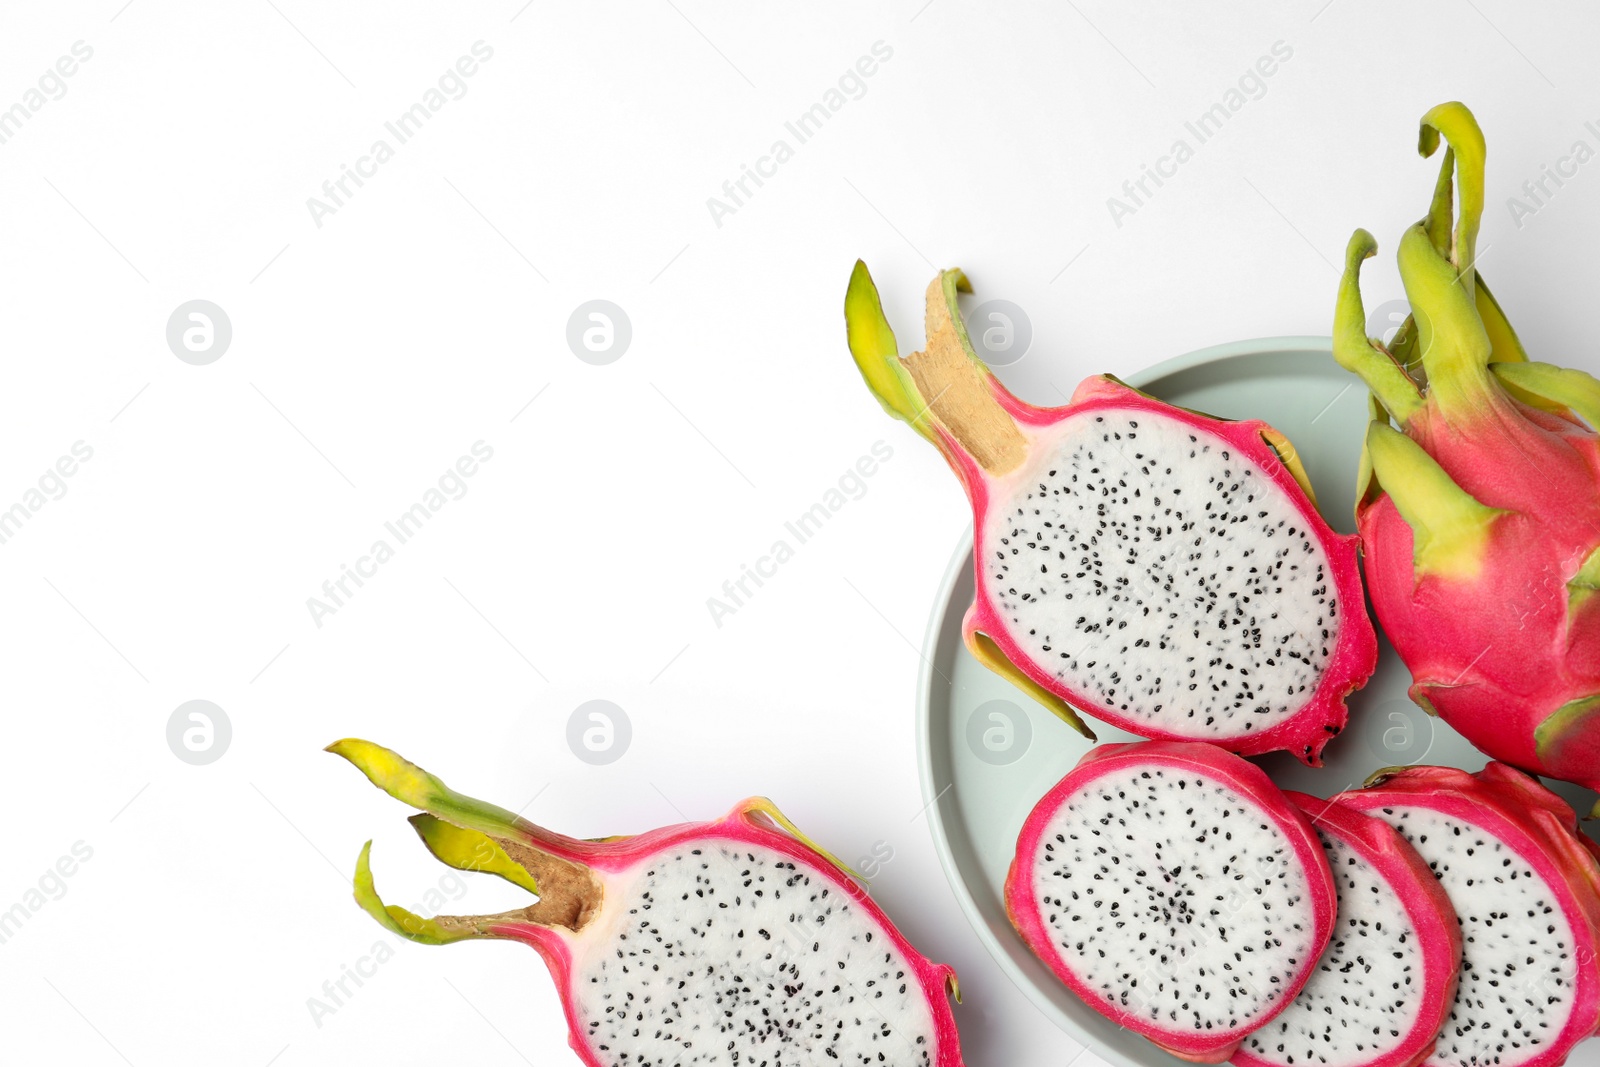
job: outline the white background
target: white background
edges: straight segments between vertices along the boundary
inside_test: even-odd
[[[0,17],[0,109],[14,104],[80,39],[94,55],[0,150],[4,388],[0,392],[0,509],[15,503],[79,439],[94,455],[0,550],[9,812],[0,872],[0,911],[20,902],[79,840],[93,853],[0,949],[0,1060],[92,1064],[575,1063],[543,964],[519,945],[402,946],[334,1012],[315,1019],[307,1001],[387,937],[351,903],[347,877],[370,835],[379,889],[407,904],[441,881],[395,804],[320,746],[350,734],[389,744],[465,790],[582,837],[714,816],[748,793],[770,794],[808,832],[850,860],[891,849],[872,890],[918,947],[958,968],[967,1000],[956,1012],[970,1063],[1066,1063],[1080,1051],[999,975],[966,925],[934,857],[916,778],[913,685],[931,597],[968,513],[941,459],[873,403],[846,355],[839,307],[853,259],[871,263],[904,348],[920,344],[920,293],[937,266],[965,266],[979,292],[1027,309],[1034,347],[1001,375],[1024,398],[1050,404],[1088,372],[1121,371],[1231,338],[1327,332],[1345,238],[1363,224],[1384,244],[1367,277],[1368,307],[1400,295],[1390,256],[1401,229],[1425,210],[1436,167],[1414,156],[1415,122],[1430,105],[1460,97],[1476,110],[1491,144],[1481,266],[1536,357],[1592,369],[1598,161],[1517,227],[1503,201],[1600,121],[1592,8],[1506,3],[1003,4],[941,0],[764,9],[682,0],[600,5],[110,1],[7,7]],[[495,450],[468,485],[319,629],[306,605],[479,439]],[[881,439],[894,456],[758,593],[716,627],[705,605]],[[494,58],[320,228],[306,205],[480,39]],[[1116,226],[1106,205],[1280,40],[1293,56],[1146,204]],[[706,205],[880,40],[894,53],[813,139],[719,226]],[[164,338],[169,314],[196,297],[217,302],[232,320],[232,347],[208,367],[179,362]],[[565,723],[578,703],[599,697],[626,709],[634,738],[621,760],[593,767],[568,749]],[[189,766],[167,748],[167,717],[189,699],[216,701],[232,720],[232,746],[212,765]],[[615,364],[581,363],[564,340],[572,309],[600,297],[626,309],[634,339]],[[525,902],[517,890],[476,879],[451,911],[491,911]]]

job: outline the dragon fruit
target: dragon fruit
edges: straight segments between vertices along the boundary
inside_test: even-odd
[[[1446,1013],[1453,1004],[1462,954],[1461,927],[1446,892],[1416,850],[1385,822],[1339,803],[1292,792],[1285,795],[1312,819],[1332,869],[1339,902],[1333,936],[1309,980],[1288,1008],[1263,1027],[1249,1034],[1231,1061],[1239,1067],[1416,1067],[1432,1053]]]
[[[495,915],[422,917],[379,900],[369,865],[371,841],[360,852],[354,894],[360,906],[393,933],[429,945],[481,938],[523,941],[542,955],[562,996],[573,1049],[589,1067],[773,1064],[957,1067],[962,1063],[947,995],[957,992],[952,969],[931,963],[910,946],[839,861],[813,845],[766,799],[747,799],[718,821],[673,826],[630,837],[579,840],[551,833],[503,809],[454,793],[437,778],[371,742],[347,738],[330,746],[388,794],[424,811],[410,820],[432,854],[451,867],[496,875],[538,896],[529,907]]]
[[[1491,763],[1476,775],[1455,768],[1420,767],[1381,772],[1371,787],[1342,794],[1335,800],[1385,820],[1407,838],[1434,871],[1459,915],[1464,945],[1460,982],[1429,1067],[1558,1067],[1576,1043],[1596,1032],[1600,1016],[1600,865],[1577,827],[1573,809],[1535,780],[1504,764]]]
[[[1462,104],[1435,107],[1422,120],[1421,152],[1430,156],[1444,137],[1448,145],[1429,216],[1407,230],[1398,247],[1399,268],[1414,315],[1389,346],[1366,338],[1358,272],[1377,245],[1364,229],[1351,238],[1336,314],[1334,353],[1340,364],[1359,374],[1373,395],[1375,417],[1368,427],[1356,511],[1368,588],[1378,619],[1414,677],[1410,695],[1488,755],[1532,772],[1600,788],[1600,596],[1600,436],[1600,381],[1582,372],[1531,361],[1475,267],[1474,249],[1484,200],[1484,140],[1475,118]]]
[[[890,414],[903,420],[938,447],[963,483],[974,510],[975,597],[963,624],[969,651],[1093,740],[1078,711],[1143,737],[1214,742],[1244,755],[1286,749],[1311,766],[1347,722],[1346,695],[1366,681],[1376,665],[1376,638],[1363,604],[1354,538],[1335,534],[1318,513],[1303,469],[1287,439],[1261,421],[1226,421],[1164,404],[1106,375],[1088,378],[1065,407],[1037,408],[1012,396],[975,355],[955,300],[969,285],[961,271],[945,271],[927,288],[925,350],[902,359],[870,274],[857,262],[844,305],[850,348],[870,389]]]
[[[1006,911],[1025,942],[1076,995],[1107,1018],[1189,1061],[1216,1063],[1227,1059],[1247,1035],[1291,1005],[1329,941],[1337,909],[1332,873],[1311,821],[1276,789],[1260,768],[1213,745],[1194,742],[1149,741],[1096,746],[1038,802],[1024,823],[1005,885]]]

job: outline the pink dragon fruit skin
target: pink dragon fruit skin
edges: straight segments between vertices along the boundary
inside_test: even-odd
[[[1329,940],[1338,910],[1333,876],[1309,815],[1276,788],[1261,768],[1216,746],[1199,742],[1150,741],[1098,744],[1037,802],[1022,826],[1005,883],[1006,912],[1021,938],[1061,981],[1090,1008],[1184,1060],[1218,1064],[1233,1056],[1246,1036],[1288,1008],[1310,977]],[[1127,799],[1130,820],[1141,809],[1133,782],[1160,782],[1170,792],[1167,816],[1145,824],[1103,826],[1086,823],[1084,838],[1093,845],[1093,855],[1131,882],[1120,890],[1113,878],[1095,875],[1091,862],[1070,865],[1109,889],[1110,909],[1081,902],[1079,891],[1057,881],[1046,891],[1037,876],[1041,868],[1069,862],[1048,854],[1067,843],[1057,826],[1057,815],[1093,793]],[[1145,982],[1196,983],[1171,1004],[1164,988],[1158,1012],[1119,995],[1137,985],[1148,960],[1139,953],[1169,949],[1201,967],[1162,964],[1143,974]],[[1064,892],[1107,924],[1136,933],[1139,954],[1094,943],[1093,922],[1051,922],[1051,913],[1065,910]],[[1224,886],[1238,886],[1248,903],[1225,906],[1212,880],[1195,876],[1202,866],[1191,850],[1208,849],[1227,860],[1216,864]],[[1288,880],[1278,868],[1304,878],[1303,893],[1273,910],[1265,885]],[[1165,928],[1160,899],[1172,894],[1196,909],[1188,922]],[[1249,967],[1290,952],[1294,959],[1274,961],[1287,971],[1252,983]],[[1110,988],[1086,980],[1082,967],[1106,965],[1120,970]],[[1249,814],[1226,821],[1208,822],[1231,805]],[[1141,850],[1153,841],[1168,847],[1155,862]],[[1234,1016],[1234,1026],[1198,1015]],[[1267,930],[1256,930],[1250,922],[1267,922]],[[1176,833],[1174,840],[1161,841],[1163,831]]]
[[[963,622],[965,645],[979,662],[1012,682],[1091,740],[1096,739],[1080,712],[1142,737],[1179,741],[1207,741],[1244,756],[1284,750],[1311,767],[1347,723],[1346,697],[1370,678],[1378,659],[1375,631],[1364,609],[1355,537],[1337,534],[1321,516],[1303,466],[1285,437],[1262,420],[1226,420],[1164,403],[1106,374],[1088,377],[1063,407],[1039,408],[1014,396],[975,354],[955,300],[969,285],[960,270],[941,271],[925,292],[927,348],[902,359],[867,267],[857,261],[844,304],[850,349],[869,387],[885,409],[938,447],[966,490],[974,516],[975,595]],[[1103,424],[1108,444],[1099,457],[1129,462],[1100,496],[1099,532],[1074,540],[1069,525],[1039,511],[1110,467],[1089,450],[1089,462],[1077,463],[1091,424]],[[1205,566],[1235,576],[1281,576],[1284,564],[1320,578],[1293,588],[1230,588],[1231,577],[1209,585],[1193,576]],[[1247,550],[1226,544],[1226,532],[1255,523],[1272,532]],[[1030,599],[1060,610],[1060,618],[1022,622],[1017,605]],[[1195,455],[1226,456],[1232,473],[1209,482]],[[1126,571],[1084,575],[1109,558],[1131,565]],[[1316,619],[1291,613],[1319,599]],[[1174,628],[1195,641],[1168,644]],[[1307,678],[1278,674],[1301,663]],[[1306,650],[1327,654],[1313,669]],[[1097,598],[1093,586],[1125,595]],[[1018,561],[1018,543],[1032,551]]]
[[[1376,635],[1361,606],[1359,577],[1352,550],[1357,539],[1335,533],[1313,508],[1304,514],[1327,549],[1334,587],[1344,590],[1343,604],[1358,608],[1345,613],[1338,642],[1316,690],[1294,716],[1270,728],[1221,742],[1229,751],[1248,756],[1285,749],[1307,765],[1318,766],[1323,749],[1348,723],[1346,699],[1374,670],[1377,652]],[[1290,492],[1300,494],[1305,488],[1268,440],[1288,443],[1263,420],[1224,420],[1172,407],[1106,375],[1088,377],[1076,388],[1066,409],[1041,409],[1022,402],[991,377],[995,398],[1020,425],[1048,426],[1068,410],[1082,413],[1101,407],[1108,412],[1171,419],[1221,438]],[[1005,662],[1045,689],[1053,688],[1073,708],[1094,708],[1096,717],[1137,735],[1189,741],[1183,733],[1168,734],[1099,706],[1092,697],[1065,689],[1017,642],[998,607],[989,567],[975,567],[975,597],[963,620],[963,635],[968,648],[981,648],[984,637],[993,642]],[[986,476],[977,461],[951,442],[948,454],[968,493],[976,516],[984,516],[1011,487]],[[985,558],[996,546],[987,543],[985,523],[979,520],[975,527],[975,554]]]
[[[1491,757],[1533,772],[1600,789],[1600,597],[1600,462],[1600,382],[1579,371],[1529,361],[1499,306],[1472,265],[1483,201],[1484,138],[1469,110],[1456,102],[1435,108],[1423,118],[1422,153],[1431,154],[1442,136],[1450,143],[1430,215],[1406,232],[1399,250],[1400,269],[1414,315],[1389,347],[1366,338],[1358,283],[1360,263],[1376,249],[1371,236],[1359,229],[1350,241],[1335,323],[1335,357],[1363,378],[1373,394],[1375,418],[1369,425],[1356,511],[1369,595],[1380,623],[1413,675],[1412,697]],[[1450,226],[1457,194],[1460,215]]]
[[[1347,902],[1344,887],[1339,890],[1339,912],[1328,951],[1291,1007],[1249,1036],[1230,1060],[1237,1067],[1277,1067],[1316,1059],[1303,1051],[1309,1044],[1325,1057],[1320,1062],[1343,1062],[1348,1067],[1417,1067],[1431,1057],[1442,1022],[1455,998],[1462,956],[1462,928],[1448,896],[1424,860],[1400,834],[1382,820],[1336,801],[1286,790],[1284,796],[1307,815],[1320,835],[1337,843],[1348,854],[1347,864],[1366,866],[1385,886],[1384,897]],[[1383,932],[1362,929],[1377,910],[1397,903],[1404,920],[1386,923],[1391,931],[1403,931],[1416,950],[1416,971],[1384,1001],[1373,989],[1361,990],[1362,981],[1380,981],[1368,954],[1389,947],[1382,940]],[[1345,883],[1350,875],[1329,852],[1335,883]],[[1389,1016],[1369,1014],[1387,1002],[1394,1005]],[[1327,1031],[1303,1033],[1309,1020]],[[1354,982],[1358,997],[1352,1002],[1348,982]],[[1397,1023],[1407,1030],[1390,1032]]]
[[[812,844],[765,798],[750,798],[712,822],[670,826],[633,836],[583,840],[552,833],[510,812],[452,791],[437,778],[372,742],[348,738],[329,746],[387,793],[424,811],[409,820],[436,859],[459,869],[494,874],[539,896],[534,905],[497,915],[423,917],[381,901],[372,883],[369,840],[358,859],[354,894],[359,905],[388,930],[412,941],[436,945],[471,939],[505,939],[529,945],[542,956],[560,993],[573,1050],[590,1067],[646,1062],[741,1062],[734,1042],[749,1042],[742,1063],[781,1048],[805,1061],[826,1052],[845,1061],[883,1052],[880,1062],[962,1067],[949,996],[959,996],[952,968],[930,962],[906,941],[839,860]],[[680,885],[664,881],[661,874],[677,864],[693,879]],[[694,911],[691,922],[672,911]]]
[[[1492,1062],[1524,1067],[1559,1067],[1576,1044],[1600,1031],[1600,864],[1595,843],[1578,830],[1574,810],[1534,778],[1505,764],[1492,762],[1476,775],[1454,767],[1420,766],[1379,771],[1366,787],[1337,795],[1335,802],[1381,817],[1404,832],[1405,811],[1425,810],[1489,833],[1496,841],[1490,861],[1496,877],[1483,880],[1482,893],[1470,887],[1454,898],[1455,908],[1468,926],[1462,977],[1464,1003],[1458,998],[1431,1064],[1446,1067],[1459,1063],[1442,1046],[1463,1036],[1455,1021],[1458,1011],[1471,1042],[1473,1026],[1495,1027],[1495,1015],[1526,996],[1542,1007],[1556,1004],[1561,987],[1519,989],[1525,975],[1538,974],[1537,950],[1555,950],[1559,930],[1535,913],[1484,913],[1503,880],[1503,873],[1516,856],[1549,891],[1572,939],[1560,958],[1573,960],[1573,980],[1565,1017],[1555,1021],[1520,1019],[1519,1034],[1537,1033],[1542,1048],[1497,1048]],[[1448,866],[1451,855],[1473,857],[1466,834],[1430,844],[1423,837],[1418,850],[1437,853]],[[1520,946],[1509,958],[1495,956],[1496,940]],[[1529,922],[1531,930],[1518,933],[1517,922]],[[1477,988],[1467,988],[1470,975]]]

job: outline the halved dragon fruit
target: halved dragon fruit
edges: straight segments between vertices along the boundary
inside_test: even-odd
[[[1336,312],[1334,355],[1366,381],[1376,411],[1367,431],[1356,512],[1373,610],[1414,677],[1410,695],[1490,756],[1530,771],[1600,788],[1600,570],[1600,381],[1580,371],[1529,361],[1517,335],[1476,269],[1475,246],[1484,200],[1485,139],[1466,107],[1452,102],[1432,109],[1422,120],[1421,153],[1431,155],[1444,137],[1448,143],[1430,214],[1403,235],[1397,258],[1414,315],[1389,346],[1366,338],[1359,284],[1360,265],[1377,247],[1370,234],[1358,229],[1350,241]]]
[[[410,819],[431,853],[451,867],[496,875],[539,896],[529,907],[495,915],[422,917],[381,901],[374,889],[367,842],[359,857],[354,892],[359,905],[392,932],[427,945],[481,938],[521,941],[542,955],[563,998],[572,1047],[589,1067],[644,1067],[651,1064],[750,1065],[788,1063],[959,1067],[962,1058],[947,996],[957,991],[952,969],[929,962],[907,943],[839,861],[810,843],[768,800],[753,797],[716,822],[672,826],[631,837],[579,840],[551,833],[503,809],[454,793],[437,778],[371,742],[347,738],[330,746],[390,795],[424,811]]]
[[[1434,872],[1451,899],[1461,924],[1464,947],[1460,982],[1429,1067],[1560,1067],[1575,1044],[1596,1032],[1600,1020],[1600,865],[1578,829],[1572,808],[1532,778],[1503,764],[1491,763],[1476,775],[1455,768],[1420,767],[1381,772],[1375,785],[1339,795],[1338,802],[1384,819],[1409,840]]]
[[[1447,893],[1417,851],[1387,823],[1338,802],[1290,792],[1285,795],[1312,819],[1333,872],[1339,906],[1333,934],[1310,979],[1287,1009],[1247,1037],[1231,1061],[1239,1067],[1414,1067],[1431,1055],[1446,1014],[1453,1004],[1462,955],[1462,930]]]
[[[1038,802],[1024,823],[1004,888],[1008,916],[1029,947],[1087,1006],[1182,1058],[1210,1064],[1227,1060],[1245,1037],[1291,1005],[1328,943],[1337,909],[1329,863],[1309,819],[1255,766],[1210,744],[1150,741],[1096,746]]]
[[[1311,766],[1347,722],[1346,695],[1366,681],[1376,665],[1376,638],[1364,609],[1354,538],[1337,535],[1318,514],[1303,468],[1286,438],[1261,421],[1226,421],[1161,403],[1107,375],[1088,378],[1065,407],[1035,408],[1009,393],[974,353],[955,301],[968,284],[961,271],[945,271],[927,288],[927,349],[902,359],[868,270],[857,262],[844,305],[850,348],[869,387],[890,414],[905,421],[939,448],[966,487],[974,513],[975,598],[963,625],[970,652],[1093,740],[1078,711],[1143,737],[1214,742],[1244,755],[1286,749]]]

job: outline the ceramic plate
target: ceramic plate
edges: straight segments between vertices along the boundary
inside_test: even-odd
[[[959,545],[941,586],[925,639],[918,697],[921,783],[939,858],[969,920],[1003,970],[1062,1029],[1122,1067],[1181,1063],[1135,1034],[1120,1029],[1080,1002],[1036,958],[1016,934],[1004,913],[1003,884],[1019,829],[1035,802],[1077,762],[1091,744],[1041,706],[972,659],[961,643],[961,621],[973,594],[971,531]],[[1224,417],[1265,419],[1288,436],[1305,463],[1325,518],[1340,532],[1353,532],[1354,481],[1367,416],[1366,391],[1332,360],[1328,338],[1299,337],[1235,342],[1172,359],[1124,379],[1164,400]],[[1369,684],[1350,698],[1350,727],[1324,751],[1325,767],[1313,770],[1280,753],[1257,760],[1280,786],[1325,796],[1355,785],[1383,766],[1429,762],[1479,769],[1486,759],[1445,725],[1427,716],[1405,696],[1410,677],[1388,644],[1382,643],[1379,668]],[[1101,741],[1130,740],[1132,736],[1090,720]],[[1586,811],[1594,796],[1573,786],[1565,795]]]

